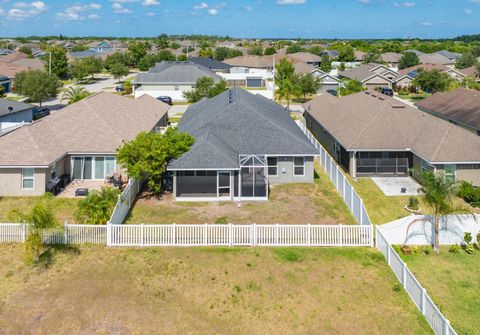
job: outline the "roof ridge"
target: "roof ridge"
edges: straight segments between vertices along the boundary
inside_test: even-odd
[[[439,152],[441,147],[445,141],[452,128],[452,126],[453,125],[449,124],[446,130],[442,136],[441,140],[439,141],[437,146],[432,155],[432,160],[435,160],[435,156],[436,157],[438,152]]]
[[[384,109],[383,107],[382,110],[380,112],[376,112],[374,116],[371,119],[360,132],[359,132],[357,137],[351,142],[350,146],[353,146],[357,141],[367,130],[373,122],[377,119],[381,112],[382,114]]]

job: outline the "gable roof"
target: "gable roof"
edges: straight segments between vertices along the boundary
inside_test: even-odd
[[[357,67],[349,69],[345,71],[339,72],[339,76],[363,82],[373,76],[377,75],[383,77],[381,73],[372,72],[376,69],[380,67],[384,67],[386,68],[385,72],[393,72],[385,67],[384,65],[380,64],[372,63],[367,64],[363,64]],[[384,77],[386,80],[390,81],[388,78]]]
[[[456,59],[460,57],[462,55],[459,53],[451,52],[447,50],[442,50],[435,52],[438,54],[446,57],[450,59]]]
[[[67,153],[113,153],[123,141],[132,140],[140,131],[151,131],[166,113],[170,107],[150,96],[145,95],[138,99],[133,99],[110,93],[103,92],[91,96],[55,112],[50,115],[30,124],[26,125],[0,137],[0,166],[47,166]]]
[[[404,54],[408,52],[414,53],[418,56],[425,54],[425,53],[422,52],[415,49],[409,49],[405,51],[404,50]]]
[[[0,57],[0,62],[11,62],[16,61],[22,59],[27,59],[28,57],[28,55],[24,53],[17,51],[12,53],[11,53],[1,56]]]
[[[195,84],[198,79],[205,76],[213,78],[217,82],[223,78],[205,67],[191,62],[169,61],[163,61],[165,62],[156,63],[154,67],[150,69],[148,73],[138,73],[134,83],[138,83],[143,84],[147,83],[178,84]]]
[[[385,62],[390,63],[398,63],[400,59],[402,56],[402,54],[392,52],[388,52],[380,55],[380,59]]]
[[[476,66],[472,66],[467,68],[461,69],[457,69],[457,72],[459,72],[468,77],[471,77],[480,78],[480,74]]]
[[[410,150],[422,158],[432,163],[465,163],[480,162],[480,137],[449,122],[409,106],[387,96],[371,91],[366,91],[338,98],[328,94],[320,96],[308,102],[304,106],[306,113],[310,115],[317,121],[348,151],[365,150]]]
[[[17,73],[28,70],[28,68],[23,66],[10,63],[6,62],[0,62],[0,74],[9,78],[14,78]]]
[[[300,62],[292,64],[294,65],[294,73],[297,74],[301,74],[301,75],[310,73],[316,69],[316,67],[310,64]]]
[[[480,130],[480,91],[473,90],[463,88],[459,88],[449,93],[438,92],[415,104],[421,109],[445,118],[456,121],[467,126]]]
[[[16,113],[30,109],[32,109],[36,106],[18,101],[14,101],[7,99],[0,98],[0,116],[3,116]],[[11,112],[9,109],[11,106]]]
[[[240,67],[257,68],[273,68],[273,55],[265,56],[243,55],[245,56],[240,56],[224,60],[224,62],[232,66]]]
[[[209,57],[190,57],[189,60],[191,62],[202,66],[207,68],[211,70],[229,70],[232,66],[228,64]]]
[[[286,54],[286,58],[287,58],[295,63],[318,63],[321,61],[321,57],[315,54],[314,54],[307,52],[296,52],[298,53]]]
[[[179,130],[189,133],[196,138],[196,142],[188,152],[170,164],[169,169],[174,170],[189,169],[222,168],[239,169],[239,154],[301,155],[306,156],[312,156],[318,153],[283,107],[260,95],[255,95],[239,88],[232,88],[213,98],[203,100],[189,107],[180,121],[178,125]]]
[[[399,69],[398,75],[394,78],[394,82],[398,81],[403,78],[407,76],[413,79],[414,78],[416,77],[416,73],[421,69],[425,70],[430,71],[434,69],[441,71],[446,71],[450,69],[447,66],[439,64],[419,64],[414,66],[400,70]]]
[[[434,64],[449,65],[453,64],[453,61],[449,59],[449,58],[437,53],[433,53],[431,54],[424,54],[419,56],[421,63]]]

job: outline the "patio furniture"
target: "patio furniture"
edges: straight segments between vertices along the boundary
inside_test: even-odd
[[[405,194],[407,190],[406,189],[405,187],[401,187],[401,193],[404,194]]]
[[[89,189],[87,188],[79,188],[75,190],[75,197],[83,196],[87,196],[89,191]]]
[[[60,177],[56,177],[49,180],[47,184],[46,191],[55,195],[59,193],[62,187],[62,182]]]

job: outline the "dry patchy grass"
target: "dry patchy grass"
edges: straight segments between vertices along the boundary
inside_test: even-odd
[[[96,246],[49,250],[52,260],[48,266],[27,267],[22,261],[22,245],[0,245],[0,329],[7,333],[26,334],[93,334],[149,334],[374,334],[430,334],[429,327],[404,292],[394,290],[396,280],[379,252],[373,249],[348,248],[277,248],[175,248],[119,249]]]

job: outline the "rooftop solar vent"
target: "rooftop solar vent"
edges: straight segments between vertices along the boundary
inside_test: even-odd
[[[398,109],[402,109],[405,108],[405,105],[401,104],[394,104],[396,105],[392,105],[392,108]]]

